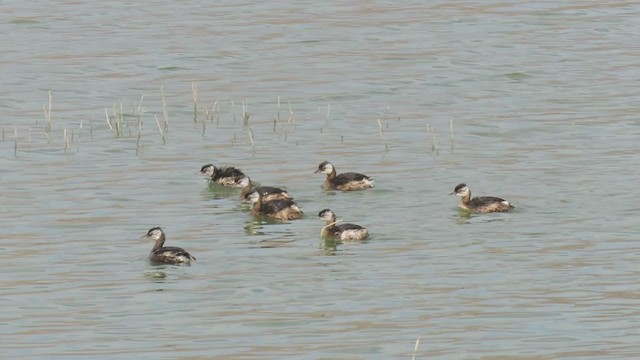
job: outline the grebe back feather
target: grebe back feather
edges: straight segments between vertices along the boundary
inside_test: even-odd
[[[289,199],[280,200],[264,201],[259,193],[254,190],[248,196],[249,201],[253,204],[252,209],[252,213],[257,216],[265,216],[281,220],[291,220],[303,218],[304,213],[293,200]]]
[[[232,187],[244,187],[244,182],[247,177],[241,170],[234,167],[217,167],[212,164],[206,164],[201,167],[200,174],[206,176],[210,178],[210,180],[223,186]]]
[[[276,187],[266,186],[259,186],[254,188],[249,177],[247,177],[240,182],[243,186],[240,197],[242,201],[249,202],[249,196],[252,191],[257,191],[261,197],[262,201],[266,202],[274,200],[282,200],[291,199],[288,193],[284,190]]]

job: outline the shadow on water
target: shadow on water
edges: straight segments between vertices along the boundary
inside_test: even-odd
[[[240,188],[225,187],[209,180],[205,180],[207,183],[205,187],[202,192],[203,196],[207,199],[212,199],[219,200],[217,199],[235,198],[239,199],[241,190]]]
[[[494,213],[477,214],[461,208],[457,208],[455,213],[451,216],[454,223],[459,225],[463,225],[480,222],[484,223],[495,222],[505,222],[509,221],[509,217],[504,216],[509,213],[502,213],[498,212]],[[508,212],[510,213],[516,212],[514,211]]]
[[[453,218],[454,223],[461,225],[466,224],[470,224],[472,216],[473,216],[471,212],[464,209],[458,207],[452,215],[452,220]]]
[[[252,245],[248,247],[251,248],[261,248],[265,249],[270,248],[280,248],[284,247],[291,246],[291,244],[299,240],[299,239],[284,240],[278,239],[264,239],[266,240],[261,240],[256,242],[252,242]]]
[[[161,270],[153,270],[155,271],[146,272],[145,274],[145,278],[154,282],[159,283],[164,283],[167,276],[166,272]]]
[[[245,223],[244,229],[246,234],[251,235],[266,235],[266,233],[262,231],[265,225],[282,225],[287,224],[291,221],[279,220],[268,217],[262,216],[255,216],[251,215],[251,219]]]
[[[338,245],[342,244],[341,243],[340,241],[332,238],[322,238],[321,236],[320,241],[320,248],[322,252],[322,255],[327,256],[334,256],[339,255]]]
[[[365,244],[370,242],[370,238],[364,240],[354,241],[341,241],[340,239],[329,237],[320,237],[319,246],[322,252],[322,255],[327,256],[346,255],[346,249],[350,246],[355,246]]]

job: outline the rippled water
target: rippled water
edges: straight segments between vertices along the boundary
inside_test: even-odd
[[[1,358],[244,359],[410,359],[420,337],[415,359],[632,359],[640,354],[637,219],[640,209],[635,198],[640,134],[638,48],[640,5],[633,1],[527,1],[323,2],[190,1],[127,3],[76,1],[36,2],[1,1],[0,172]],[[195,172],[207,162],[240,167],[259,183],[286,187],[307,214],[304,220],[271,225],[255,220],[237,198],[239,192],[209,187]],[[474,193],[505,197],[518,206],[514,213],[465,216],[456,209],[458,199],[447,195],[458,182],[467,182]],[[152,266],[145,260],[152,244],[138,238],[156,224],[166,229],[169,245],[184,247],[199,259],[193,266]],[[339,171],[361,171],[376,179],[377,188],[366,192],[336,193],[321,190],[322,176],[312,173],[321,160],[331,160]],[[314,216],[328,206],[343,220],[367,226],[373,236],[361,244],[324,243],[318,236],[323,223]],[[50,131],[45,116],[49,90],[52,98]],[[164,125],[163,92],[168,125],[162,137],[157,127]],[[198,113],[194,122],[193,88],[197,94]],[[121,131],[110,130],[122,113]],[[243,105],[250,118],[243,124]]]

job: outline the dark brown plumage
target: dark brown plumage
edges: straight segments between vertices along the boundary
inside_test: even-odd
[[[322,173],[327,174],[323,187],[327,189],[346,191],[362,190],[374,187],[374,180],[363,174],[352,172],[337,174],[335,167],[327,161],[323,161],[319,165],[315,173]]]
[[[257,191],[259,194],[263,202],[267,202],[275,200],[284,200],[291,199],[288,193],[284,190],[276,187],[266,186],[260,186],[253,188],[250,178],[247,177],[243,182],[244,186],[241,192],[240,197],[242,201],[249,201],[249,196],[252,191]]]
[[[484,196],[471,198],[471,194],[470,190],[466,184],[462,183],[456,186],[450,195],[456,195],[462,198],[460,205],[462,209],[472,212],[477,213],[507,212],[513,209],[514,205],[502,198],[490,196]]]
[[[204,176],[208,176],[210,180],[223,186],[232,187],[244,187],[244,181],[247,177],[242,171],[234,167],[216,167],[212,164],[206,164],[200,169],[200,174]]]
[[[335,213],[329,209],[323,209],[318,213],[318,217],[324,220],[326,224],[323,228],[321,233],[323,237],[328,237],[337,238],[343,241],[359,241],[368,238],[369,234],[367,229],[359,225],[348,223],[337,223]]]
[[[282,220],[291,220],[303,218],[304,213],[293,200],[287,199],[283,200],[263,201],[260,195],[257,191],[252,191],[248,197],[253,206],[252,207],[252,213],[256,216],[264,216]]]
[[[163,247],[166,238],[165,234],[160,227],[155,227],[150,229],[144,237],[149,238],[155,241],[155,243],[149,255],[149,259],[152,263],[171,264],[189,264],[197,259],[183,249],[178,247]]]

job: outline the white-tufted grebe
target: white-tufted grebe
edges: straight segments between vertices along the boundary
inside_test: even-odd
[[[197,259],[183,249],[178,247],[163,247],[166,237],[164,232],[159,226],[149,229],[147,234],[142,237],[154,240],[155,243],[149,255],[149,259],[152,263],[165,264],[189,264]]]
[[[470,190],[466,184],[462,183],[456,186],[454,190],[450,195],[456,195],[462,197],[460,207],[465,210],[476,213],[506,212],[511,210],[515,207],[511,203],[501,198],[489,196],[484,196],[471,198],[471,194]]]
[[[252,211],[253,215],[270,217],[275,219],[284,220],[291,220],[303,218],[304,213],[297,205],[295,202],[289,199],[283,200],[263,201],[260,195],[257,191],[252,191],[248,197],[249,201],[253,204]]]
[[[374,180],[367,176],[362,174],[351,172],[342,173],[338,175],[334,166],[327,161],[323,161],[319,165],[315,173],[323,173],[327,175],[323,187],[327,189],[346,191],[360,190],[374,187]]]
[[[244,179],[248,177],[240,170],[234,167],[216,167],[212,164],[207,164],[202,166],[200,172],[201,175],[209,177],[211,181],[227,187],[244,187]]]
[[[358,241],[368,238],[369,234],[367,229],[359,225],[348,223],[338,224],[336,220],[336,215],[331,209],[323,209],[318,213],[318,217],[325,220],[326,224],[323,228],[321,233],[323,237],[330,237],[337,238],[343,241]]]
[[[292,199],[286,191],[276,187],[266,186],[259,186],[254,188],[251,182],[250,178],[247,177],[240,182],[243,186],[240,196],[241,201],[245,202],[249,202],[249,196],[252,191],[257,191],[259,194],[263,202],[266,202],[276,200],[283,200]]]

